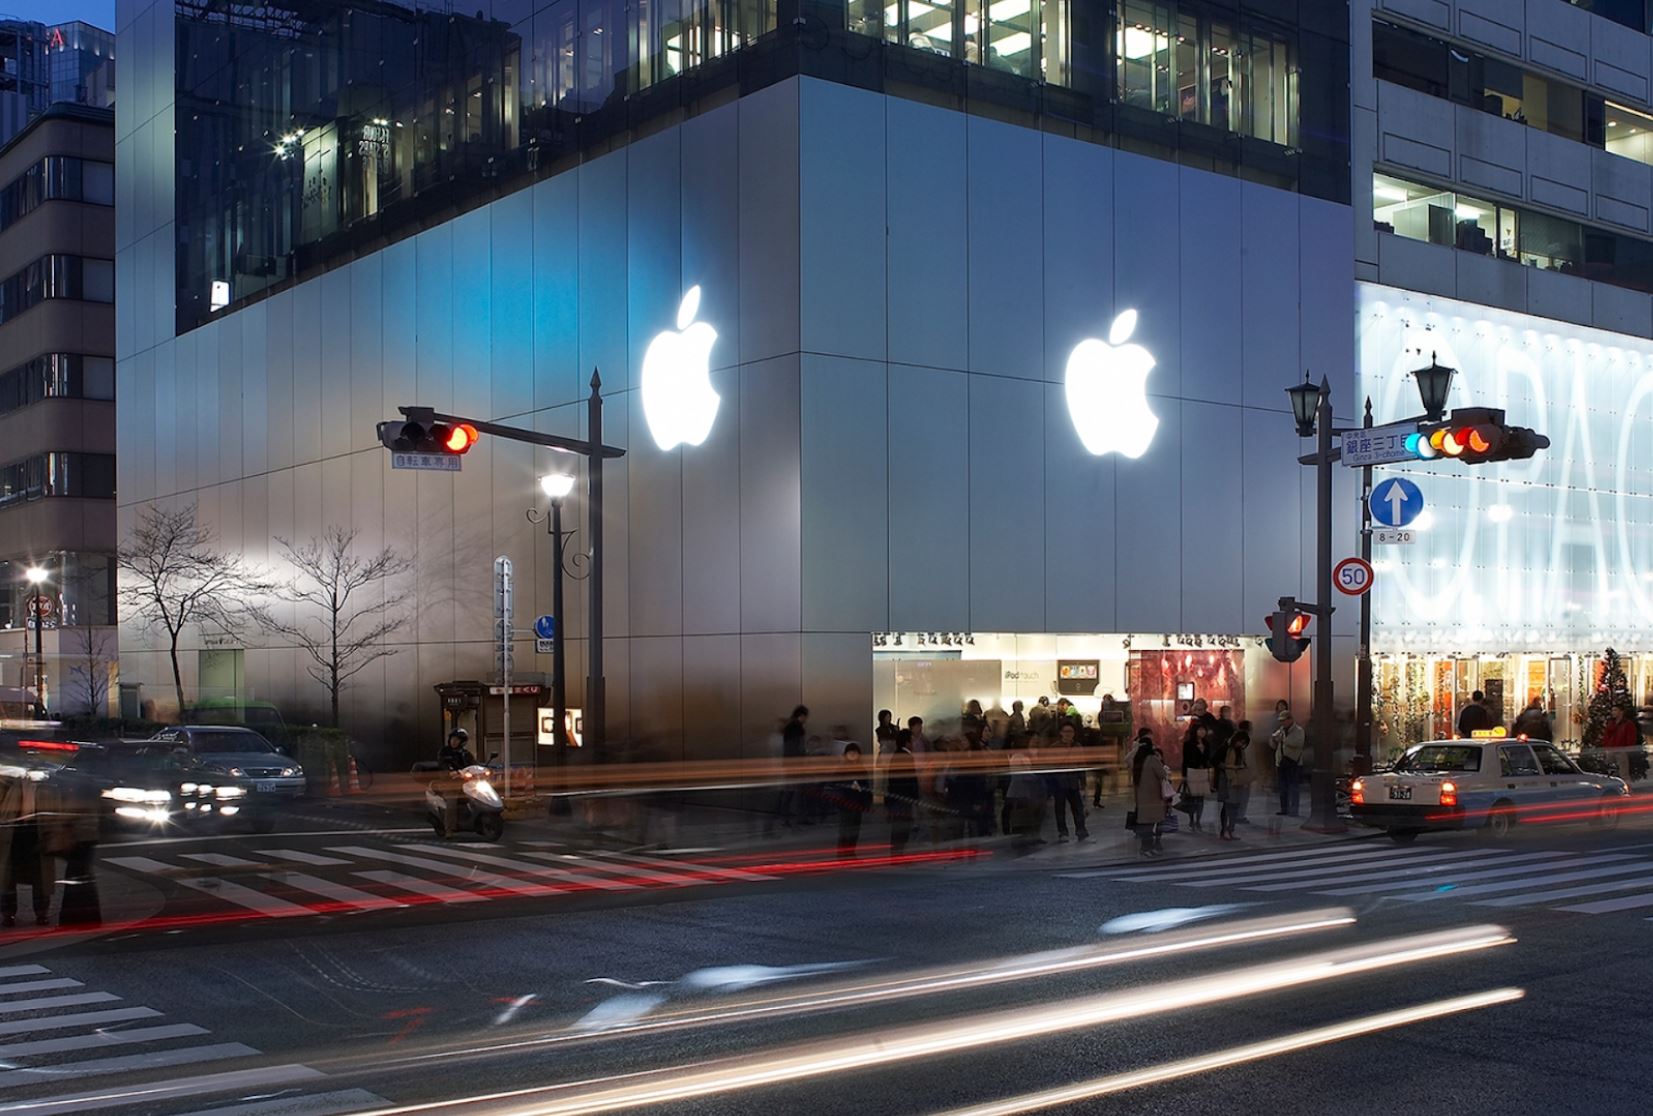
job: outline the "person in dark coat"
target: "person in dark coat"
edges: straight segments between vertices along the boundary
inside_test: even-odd
[[[891,852],[899,856],[904,851],[911,837],[919,794],[917,770],[911,745],[911,730],[903,729],[898,731],[895,746],[888,765],[885,804],[890,827]]]
[[[1135,793],[1134,828],[1141,844],[1141,855],[1146,856],[1158,855],[1162,851],[1160,827],[1166,816],[1166,801],[1163,788],[1169,773],[1153,741],[1151,730],[1144,728],[1139,730],[1138,745],[1131,759],[1131,768]]]
[[[15,773],[1,777],[0,794],[0,923],[7,927],[16,926],[18,905],[18,886],[29,886],[36,925],[47,926],[53,889],[46,884],[55,877],[48,864],[41,829],[40,797],[42,792],[39,772],[12,768]]]
[[[872,790],[859,745],[849,741],[843,746],[842,759],[846,770],[832,789],[832,796],[837,808],[839,821],[838,854],[841,859],[855,857],[863,817],[872,805]]]
[[[1066,815],[1071,812],[1077,839],[1081,841],[1088,840],[1083,793],[1083,773],[1077,770],[1051,771],[1046,777],[1050,797],[1054,799],[1055,816],[1059,842],[1066,842],[1069,838],[1067,819]],[[1076,746],[1077,730],[1072,720],[1065,717],[1059,723],[1054,748],[1042,759],[1057,765],[1072,761],[1071,752]]]
[[[1190,817],[1192,829],[1197,832],[1202,831],[1203,810],[1210,787],[1211,756],[1208,750],[1210,731],[1206,722],[1196,719],[1190,721],[1182,745],[1181,773],[1183,778],[1185,808]]]
[[[797,705],[782,730],[781,771],[782,782],[777,804],[777,814],[784,826],[791,827],[799,810],[801,794],[793,781],[797,769],[807,753],[808,740],[807,727],[809,712],[808,707]]]

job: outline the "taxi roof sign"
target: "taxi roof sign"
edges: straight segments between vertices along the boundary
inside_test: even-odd
[[[1505,728],[1500,726],[1486,729],[1473,730],[1471,734],[1471,739],[1502,739],[1507,736],[1507,732]]]

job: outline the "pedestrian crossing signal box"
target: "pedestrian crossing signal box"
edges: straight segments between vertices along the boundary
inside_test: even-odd
[[[470,735],[470,750],[479,762],[487,762],[492,755],[503,752],[506,688],[500,684],[473,680],[458,680],[435,685],[441,703],[441,736],[437,743],[437,750],[455,728],[464,728]],[[542,681],[513,681],[510,687],[512,752],[513,767],[534,751],[539,707],[550,701],[549,688]]]

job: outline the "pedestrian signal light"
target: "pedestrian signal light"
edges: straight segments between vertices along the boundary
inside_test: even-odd
[[[1297,661],[1310,645],[1310,640],[1302,635],[1312,618],[1308,613],[1290,610],[1280,610],[1265,619],[1271,633],[1267,640],[1267,645],[1276,660],[1288,663]]]

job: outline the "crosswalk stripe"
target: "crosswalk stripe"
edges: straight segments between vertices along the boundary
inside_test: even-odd
[[[392,898],[376,895],[344,884],[331,881],[305,873],[285,871],[262,874],[282,884],[318,895],[333,901],[343,903],[364,910],[377,910],[399,908],[407,905]]]
[[[1354,872],[1363,872],[1374,869],[1387,872],[1411,870],[1438,862],[1453,855],[1449,853],[1433,853],[1425,856],[1404,854],[1365,858],[1357,862],[1327,865],[1321,864],[1311,867],[1292,866],[1284,870],[1270,869],[1214,878],[1203,876],[1192,879],[1166,881],[1194,887],[1230,886],[1267,881],[1322,879],[1329,876],[1343,878]]]
[[[1502,867],[1514,860],[1528,862],[1537,860],[1563,858],[1568,854],[1551,852],[1489,858],[1476,851],[1451,855],[1462,858],[1441,857],[1406,868],[1406,875],[1417,877],[1410,881],[1415,886],[1425,882],[1424,878],[1436,873],[1451,873],[1477,869],[1483,865],[1495,864]],[[1339,878],[1336,883],[1353,885],[1368,882],[1379,883],[1396,878],[1396,869],[1391,868],[1367,873],[1363,869]],[[1297,890],[1310,890],[1327,885],[1325,880],[1311,880],[1268,885],[1256,885],[1245,888],[1250,891],[1265,892]],[[1529,862],[1527,868],[1537,867]]]
[[[698,877],[711,876],[724,879],[747,882],[773,880],[773,876],[751,871],[712,866],[696,863],[689,864],[653,857],[621,852],[596,850],[593,855],[606,858],[680,872],[689,872]],[[596,863],[588,860],[588,864]]]
[[[225,867],[261,867],[261,863],[240,857],[221,853],[184,853],[179,855],[184,859],[194,860],[214,866]]]
[[[257,850],[260,855],[293,861],[314,866],[335,866],[349,864],[350,861],[334,857],[329,857],[300,850],[282,849]]]
[[[1307,849],[1273,852],[1211,854],[1210,865],[1215,868],[1241,863],[1266,863],[1317,859],[1345,855],[1351,851],[1382,851],[1393,846],[1364,843],[1358,846],[1352,842],[1339,843]],[[1128,879],[1156,875],[1166,870],[1164,865],[1153,867],[1135,868],[1116,871],[1100,870],[1084,874],[1096,875],[1105,874],[1111,878]]]
[[[0,968],[0,979],[6,979],[14,977],[40,975],[49,973],[48,969],[42,966],[34,964],[26,964]]]
[[[330,1116],[383,1107],[389,1103],[382,1098],[364,1089],[349,1089],[332,1092],[276,1098],[192,1111],[180,1116]]]
[[[548,884],[527,884],[500,876],[486,873],[466,872],[463,866],[425,857],[421,857],[360,846],[332,847],[329,851],[360,857],[382,860],[435,871],[442,875],[463,879],[474,885],[529,895],[540,895],[560,890]]]
[[[1271,864],[1260,864],[1248,858],[1226,860],[1218,864],[1187,862],[1162,867],[1151,876],[1133,877],[1123,882],[1138,883],[1155,883],[1174,880],[1179,882],[1200,878],[1218,879],[1316,869],[1332,866],[1354,871],[1362,862],[1413,856],[1412,852],[1396,853],[1393,848],[1380,848],[1350,851],[1335,857],[1325,857],[1299,862],[1279,862]]]
[[[1404,878],[1388,882],[1375,882],[1353,887],[1326,890],[1316,893],[1328,896],[1363,895],[1375,892],[1416,890],[1422,882],[1414,878]],[[1512,866],[1500,860],[1501,867],[1474,871],[1452,877],[1449,882],[1455,889],[1459,884],[1534,872],[1535,864],[1528,862]],[[1536,870],[1559,870],[1594,863],[1629,859],[1628,853],[1586,858],[1562,854],[1546,854],[1551,858]]]
[[[44,980],[16,982],[8,984],[0,984],[0,995],[6,995],[24,992],[31,992],[82,987],[82,983],[76,980],[63,978]]]
[[[1471,905],[1497,907],[1512,907],[1538,904],[1563,899],[1603,893],[1618,890],[1627,890],[1639,887],[1653,886],[1653,874],[1626,879],[1620,879],[1530,893],[1526,893],[1492,899],[1474,901]]]
[[[608,863],[596,861],[570,854],[560,854],[533,852],[526,852],[522,855],[540,858],[558,863],[576,864],[598,873],[608,873],[670,886],[690,886],[698,881],[688,876],[658,871],[635,864]],[[693,865],[685,865],[684,870],[692,869]]]
[[[89,992],[55,996],[30,998],[25,1000],[0,1002],[0,1015],[8,1015],[22,1012],[118,1001],[121,997],[105,992]]]
[[[1646,863],[1630,862],[1562,872],[1558,874],[1540,874],[1520,879],[1478,884],[1465,887],[1454,886],[1446,890],[1435,890],[1417,894],[1407,894],[1392,897],[1406,902],[1425,902],[1451,898],[1459,899],[1475,895],[1487,894],[1533,887],[1541,887],[1587,879],[1645,871]]]
[[[447,856],[462,860],[510,869],[541,878],[557,879],[612,890],[630,890],[638,885],[605,879],[599,876],[582,876],[576,873],[495,855],[474,853],[467,849],[443,847],[411,846],[403,845],[403,849],[417,849],[424,853]]]
[[[204,1035],[208,1033],[206,1029],[192,1024],[166,1024],[116,1030],[102,1030],[75,1036],[0,1044],[0,1058],[8,1058],[60,1053],[108,1046],[144,1043],[169,1039]]]
[[[183,1096],[243,1089],[291,1085],[326,1077],[321,1071],[300,1064],[289,1064],[187,1077],[141,1085],[118,1086],[111,1090],[86,1092],[20,1101],[7,1106],[7,1111],[32,1116],[53,1116],[58,1113],[76,1113],[138,1104],[149,1105]]]
[[[223,1043],[81,1061],[10,1070],[0,1072],[0,1090],[12,1089],[62,1080],[128,1071],[140,1071],[257,1055],[257,1049],[238,1043]]]
[[[486,897],[390,870],[356,871],[355,876],[377,883],[448,902],[483,901]]]
[[[151,858],[138,856],[108,857],[105,863],[146,873],[167,876],[176,883],[271,917],[306,916],[314,914],[309,908],[259,892],[234,882],[212,878],[196,878],[178,877],[174,866]]]
[[[1557,910],[1593,914],[1653,906],[1653,894],[1643,894],[1611,900],[1607,900],[1577,905],[1554,908]]]
[[[145,1007],[124,1008],[36,1018],[25,1020],[0,1022],[0,1034],[23,1034],[38,1029],[56,1029],[137,1019],[159,1017],[161,1012]]]

